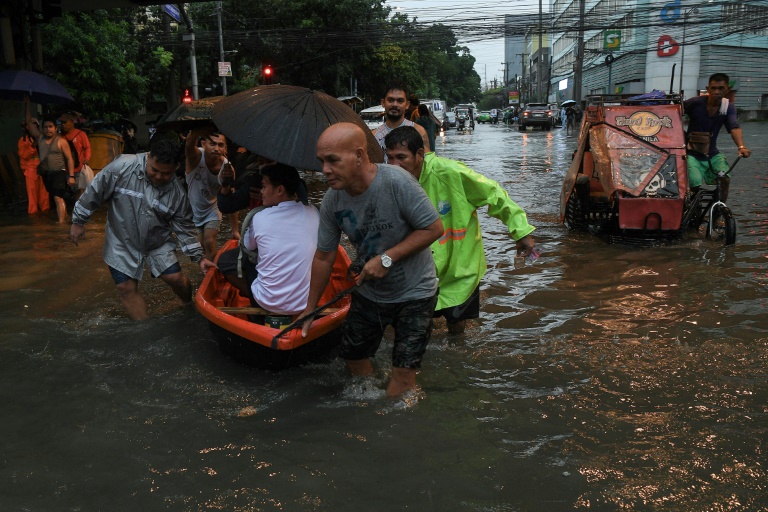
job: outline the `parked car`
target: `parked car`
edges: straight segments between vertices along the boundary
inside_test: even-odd
[[[372,107],[365,109],[360,112],[360,116],[362,117],[368,127],[373,130],[379,126],[384,122],[384,118],[385,112],[384,107],[380,105],[377,105]]]
[[[520,131],[525,131],[528,126],[534,127],[538,126],[545,130],[551,130],[553,125],[552,114],[547,103],[529,103],[520,117]]]
[[[561,114],[561,110],[559,106],[555,103],[547,104],[552,115],[552,124],[556,127],[562,124]]]
[[[489,111],[479,111],[477,118],[477,122],[483,124],[487,122],[490,123],[491,121],[491,116]]]
[[[447,111],[449,112],[445,112],[443,123],[443,129],[456,127],[456,114],[452,111]]]

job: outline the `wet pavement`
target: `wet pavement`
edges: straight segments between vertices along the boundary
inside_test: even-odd
[[[419,377],[421,391],[398,401],[382,398],[390,367],[389,342],[378,352],[374,379],[350,380],[338,359],[275,373],[245,368],[221,355],[205,322],[192,308],[181,306],[166,287],[152,279],[141,283],[154,315],[140,325],[127,320],[119,306],[110,276],[100,257],[104,211],[88,227],[86,242],[74,248],[52,218],[0,217],[0,401],[4,418],[0,425],[0,509],[26,511],[75,510],[227,510],[340,511],[379,510],[462,511],[643,510],[767,510],[766,440],[768,436],[768,294],[766,288],[768,124],[744,124],[745,140],[755,154],[735,167],[729,204],[737,219],[738,242],[731,248],[693,233],[677,244],[641,249],[606,244],[587,234],[570,232],[558,222],[559,189],[577,139],[560,131],[522,133],[501,125],[481,125],[471,135],[452,132],[437,138],[437,152],[498,180],[527,212],[543,257],[533,265],[514,268],[514,246],[501,223],[480,213],[489,267],[481,288],[481,318],[462,336],[450,336],[439,321]],[[184,269],[199,283],[196,267],[185,260]],[[307,177],[318,195],[322,180],[315,175]],[[721,145],[733,159],[732,144],[724,134]]]

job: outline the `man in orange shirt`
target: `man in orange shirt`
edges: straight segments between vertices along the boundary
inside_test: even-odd
[[[91,156],[91,147],[89,139],[84,131],[75,127],[75,122],[79,116],[73,112],[68,112],[61,115],[59,119],[61,122],[61,134],[66,140],[70,141],[74,144],[78,157],[79,163],[75,168],[75,172],[76,178],[84,165],[89,163]]]
[[[50,197],[44,185],[43,179],[38,173],[38,166],[40,162],[37,149],[36,141],[25,127],[23,136],[19,139],[17,144],[20,163],[25,178],[28,201],[28,214],[33,215],[39,212],[44,213],[50,210]],[[32,123],[38,123],[35,119]]]

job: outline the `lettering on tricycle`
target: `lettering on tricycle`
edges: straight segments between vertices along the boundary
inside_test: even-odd
[[[672,119],[668,116],[660,117],[653,112],[643,111],[638,111],[629,116],[616,116],[615,121],[617,127],[627,127],[638,136],[649,142],[656,142],[660,139],[655,135],[663,128],[673,128]]]

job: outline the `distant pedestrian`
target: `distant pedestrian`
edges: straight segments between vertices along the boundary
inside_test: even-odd
[[[81,129],[76,127],[75,122],[78,121],[80,116],[74,112],[68,112],[58,117],[61,124],[61,135],[68,141],[73,143],[77,156],[74,160],[76,164],[74,168],[75,176],[77,179],[84,165],[89,164],[91,156],[91,147],[89,139],[86,133]]]
[[[44,118],[42,124],[42,130],[38,129],[38,125],[28,114],[26,126],[30,134],[37,139],[37,146],[40,159],[39,172],[43,179],[45,187],[49,194],[53,196],[59,223],[65,223],[67,219],[67,203],[65,198],[69,199],[73,198],[73,191],[77,188],[75,179],[73,159],[68,142],[57,133],[55,120],[51,117]]]
[[[561,128],[566,128],[567,114],[565,107],[561,107],[560,115],[561,117]]]
[[[132,123],[126,123],[122,128],[123,145],[123,149],[122,154],[138,154],[140,150],[138,142],[136,138],[136,125]]]
[[[566,130],[567,134],[573,133],[575,121],[576,116],[576,112],[574,107],[569,105],[566,109]]]
[[[418,108],[421,104],[419,99],[416,94],[409,94],[408,99],[409,105],[405,112],[405,119],[415,122],[419,117]]]
[[[436,133],[441,123],[436,119],[429,109],[426,104],[419,104],[418,111],[420,116],[415,120],[415,124],[423,127],[427,134],[429,145],[434,153],[435,147]]]
[[[39,212],[44,213],[49,211],[50,207],[50,197],[44,185],[43,179],[38,173],[38,167],[40,163],[36,141],[30,134],[28,130],[24,126],[24,134],[19,140],[17,145],[21,168],[25,177],[26,188],[28,200],[28,214],[33,215]]]

